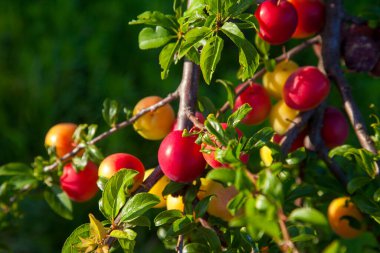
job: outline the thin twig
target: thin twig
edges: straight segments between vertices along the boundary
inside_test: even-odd
[[[285,222],[286,222],[287,218],[283,211],[284,210],[280,207],[277,212],[278,218],[278,220],[283,237],[283,244],[279,246],[284,253],[292,252],[293,253],[298,253],[299,251],[291,240],[291,238]]]
[[[153,105],[143,109],[129,119],[117,124],[113,127],[97,136],[93,139],[86,144],[88,145],[92,145],[106,138],[115,132],[132,124],[141,117],[145,114],[155,110],[177,99],[179,95],[178,91],[169,94],[163,99],[157,103]],[[56,168],[59,164],[76,155],[87,146],[82,144],[75,147],[71,152],[66,154],[57,161],[50,165],[46,166],[43,170],[46,172],[50,171]]]

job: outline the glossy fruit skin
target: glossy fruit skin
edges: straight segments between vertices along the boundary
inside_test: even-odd
[[[272,72],[268,71],[264,74],[263,79],[263,85],[269,95],[277,99],[281,99],[282,97],[282,91],[288,77],[295,71],[300,67],[294,62],[290,60],[285,60],[277,64]]]
[[[316,107],[328,96],[330,89],[330,83],[327,77],[320,71],[316,67],[310,66],[305,66],[307,67],[302,67],[289,76],[285,84],[283,91],[283,97],[285,102],[290,108],[301,111],[305,111],[310,110]]]
[[[71,200],[78,202],[82,202],[87,201],[94,197],[98,190],[97,182],[98,178],[98,170],[97,165],[89,161],[88,162],[85,168],[77,173],[74,169],[71,163],[66,164],[63,169],[63,173],[60,178],[60,182],[62,190],[68,195]]]
[[[275,132],[281,135],[282,135],[286,133],[288,128],[294,119],[298,116],[299,112],[298,110],[295,110],[286,105],[286,104],[283,100],[279,100],[272,108],[270,113],[269,116],[269,121],[271,126]]]
[[[138,158],[130,154],[124,153],[116,153],[111,155],[110,155],[103,160],[99,166],[99,171],[98,173],[99,177],[103,177],[108,179],[112,177],[115,173],[121,169],[131,169],[135,170],[139,172],[134,178],[134,183],[132,188],[128,191],[132,192],[137,189],[142,182],[143,182],[145,171],[144,165],[142,163]]]
[[[293,32],[292,38],[305,38],[313,35],[321,31],[323,28],[325,20],[325,7],[323,3],[319,0],[288,0],[295,8],[297,12],[298,20],[297,27],[294,33]]]
[[[167,104],[153,111],[147,113],[139,118],[133,125],[134,129],[144,138],[150,140],[161,140],[171,131],[175,118],[174,110],[172,109],[171,105]],[[136,115],[139,111],[155,104],[162,100],[162,98],[157,96],[150,96],[142,99],[137,103],[133,111],[133,115]]]
[[[238,192],[234,186],[225,187],[221,184],[217,182],[207,179],[201,177],[201,185],[199,191],[197,195],[200,200],[210,195],[215,195],[211,200],[208,207],[207,212],[212,215],[220,218],[226,221],[230,221],[233,217],[228,210],[227,207],[228,202],[238,194]]]
[[[349,239],[354,238],[358,236],[366,230],[365,224],[363,224],[364,218],[363,216],[357,208],[354,203],[351,202],[349,197],[341,197],[333,200],[330,204],[328,208],[328,212],[327,214],[329,223],[333,231],[337,234],[343,238]],[[350,226],[348,220],[343,217],[345,216],[349,216],[355,219],[362,224],[360,230]]]
[[[73,123],[59,123],[50,128],[45,137],[45,145],[49,147],[55,147],[57,157],[59,158],[70,152],[74,149],[76,145],[73,139],[73,135],[77,127],[77,125]]]
[[[215,150],[216,148],[210,145],[206,144],[203,143],[202,146],[203,149],[208,150],[211,152],[209,153],[202,152],[202,154],[208,165],[215,169],[222,168],[230,168],[229,164],[224,164],[216,160],[215,155]],[[249,157],[249,155],[247,154],[243,154],[240,156],[240,160],[244,163],[248,163]],[[237,128],[235,129],[237,133],[239,138],[242,137],[243,133]],[[228,123],[220,123],[223,129],[226,129],[228,125],[226,124]]]
[[[262,123],[268,116],[270,112],[271,107],[271,103],[270,98],[266,91],[262,86],[258,84],[252,83],[238,96],[236,98],[234,107],[233,111],[235,111],[241,106],[246,103],[247,103],[253,108],[248,114],[242,121],[244,124],[251,125],[256,125]],[[242,85],[236,86],[236,94],[242,89]]]
[[[180,196],[175,197],[169,194],[167,197],[166,202],[166,206],[167,210],[178,210],[182,212],[184,211],[184,207],[183,198],[184,197]]]
[[[190,183],[201,175],[205,169],[206,163],[201,152],[200,153],[201,146],[195,143],[197,137],[195,136],[182,137],[182,131],[176,130],[168,134],[161,143],[158,152],[158,158],[159,164],[164,174],[172,181],[184,183]]]
[[[166,206],[166,200],[162,194],[163,191],[167,184],[170,183],[170,179],[164,175],[163,177],[162,177],[150,188],[149,193],[157,195],[160,199],[160,203],[159,203],[152,208],[162,208]],[[144,180],[149,177],[149,175],[155,170],[153,169],[148,169],[150,170],[146,170],[145,173]]]
[[[321,131],[322,138],[324,141],[326,146],[330,148],[335,148],[333,147],[339,146],[343,144],[347,138],[349,133],[349,125],[344,115],[341,111],[336,108],[328,107],[324,113],[323,123]]]
[[[296,10],[292,4],[285,0],[281,0],[279,5],[277,0],[266,0],[257,8],[255,12],[255,16],[259,23],[259,36],[264,40],[273,45],[281,44],[289,40],[294,32],[297,26],[298,19]]]

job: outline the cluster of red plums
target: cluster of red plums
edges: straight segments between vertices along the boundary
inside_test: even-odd
[[[255,15],[259,23],[259,34],[261,38],[271,44],[276,45],[284,43],[292,38],[305,38],[320,32],[324,25],[325,13],[325,5],[319,0],[267,0],[262,3],[259,6],[256,10]]]

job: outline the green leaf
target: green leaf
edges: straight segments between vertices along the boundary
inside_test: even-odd
[[[112,100],[107,98],[103,103],[103,105],[102,114],[103,118],[108,125],[112,127],[113,126],[117,123],[118,116],[120,109],[120,105],[116,100]]]
[[[244,35],[236,24],[229,22],[225,22],[221,29],[224,34],[232,40],[239,50],[239,61],[241,68],[240,75],[241,73],[241,79],[245,80],[252,77],[259,65],[260,56],[254,46],[246,39]]]
[[[227,100],[231,109],[234,107],[235,97],[235,93],[234,86],[231,82],[224,80],[218,79],[217,78],[216,83],[220,83],[225,87],[227,94]]]
[[[216,137],[216,138],[223,146],[227,146],[228,142],[224,130],[221,125],[213,114],[209,114],[204,124],[205,127],[208,132]]]
[[[265,233],[277,240],[280,238],[280,230],[277,221],[269,219],[266,217],[257,213],[249,217],[248,221],[247,226],[249,232],[253,237],[257,236],[255,234],[251,234],[253,232],[252,231],[256,229]]]
[[[9,184],[13,185],[13,189],[17,190],[30,189],[28,190],[36,188],[38,185],[39,181],[33,176],[27,175],[29,176],[14,176],[8,180]]]
[[[127,222],[133,220],[142,215],[151,208],[159,203],[160,201],[159,197],[153,194],[147,193],[138,193],[129,199],[125,205],[122,209],[120,213],[121,218],[121,222],[125,221]]]
[[[200,55],[196,49],[195,48],[191,48],[187,53],[187,56],[188,60],[189,60],[195,64],[198,65],[200,64]]]
[[[286,201],[293,201],[298,198],[303,197],[310,196],[315,193],[316,193],[316,191],[314,187],[310,185],[302,185],[300,186],[299,186],[292,191],[290,193],[287,197]]]
[[[316,226],[327,227],[328,227],[328,222],[325,216],[319,211],[313,208],[307,207],[303,207],[305,208],[298,208],[292,211],[289,216],[289,220],[294,221],[299,221],[311,224]]]
[[[279,178],[270,171],[270,170],[267,169],[260,172],[257,184],[258,185],[258,189],[264,193],[267,197],[272,197],[270,198],[274,201],[278,201],[283,204],[283,189],[282,184]]]
[[[241,191],[233,198],[228,202],[227,207],[230,212],[232,215],[236,215],[237,212],[243,207],[247,200],[247,196],[246,196],[245,192]]]
[[[315,240],[317,239],[317,236],[312,234],[301,234],[291,238],[292,241],[295,242],[301,242]]]
[[[0,168],[0,176],[32,176],[33,174],[33,172],[30,166],[27,165],[22,163],[7,163],[9,164],[2,165]]]
[[[226,16],[233,16],[233,17],[242,13],[248,9],[253,3],[253,1],[251,0],[224,0],[224,12]]]
[[[154,11],[155,12],[147,11],[137,16],[137,20],[130,21],[129,23],[130,25],[143,24],[155,26],[160,26],[169,29],[173,30],[177,30],[178,29],[178,25],[174,17],[170,15],[166,15],[160,12]]]
[[[129,227],[134,227],[139,226],[148,227],[150,229],[151,226],[151,222],[149,218],[145,216],[139,216],[139,217],[135,219],[128,222],[127,225]]]
[[[242,23],[238,22],[236,23],[240,29],[253,29],[257,30],[257,20],[253,14],[249,13],[244,13],[237,15],[233,18],[236,20],[242,21]]]
[[[208,253],[210,252],[210,248],[207,245],[199,243],[189,243],[185,245],[183,249],[183,253]]]
[[[238,127],[237,126],[245,117],[252,109],[252,107],[247,103],[246,103],[241,106],[233,113],[228,117],[227,123],[228,125],[233,127],[234,128]]]
[[[203,217],[207,211],[209,204],[212,198],[216,196],[212,195],[209,195],[211,196],[207,196],[201,200],[197,203],[194,209],[195,215],[196,218]]]
[[[136,242],[134,240],[120,239],[118,241],[120,245],[123,250],[124,253],[134,253],[134,249]]]
[[[270,44],[262,39],[261,38],[258,33],[255,37],[255,41],[256,47],[263,53],[261,54],[268,55],[270,48]],[[274,71],[272,70],[267,70],[270,71]]]
[[[210,35],[212,31],[209,27],[197,27],[188,31],[185,35],[180,48],[179,58],[181,58],[186,55],[189,51],[191,49],[195,46],[201,41],[205,39]]]
[[[53,187],[46,188],[44,192],[44,197],[46,201],[53,211],[55,212],[62,217],[66,219],[71,220],[73,219],[72,206],[72,204],[69,198],[66,193],[62,191],[62,189],[57,186],[53,186]]]
[[[356,177],[349,181],[348,186],[347,184],[347,189],[350,195],[351,194],[352,194],[366,185],[372,181],[372,179],[368,177]]]
[[[378,189],[377,189],[373,195],[373,198],[375,202],[380,202],[380,188]]]
[[[112,230],[110,234],[110,236],[115,238],[122,239],[134,240],[136,238],[137,234],[136,232],[130,229],[125,229],[123,230]]]
[[[249,150],[259,149],[266,145],[267,145],[267,143],[271,142],[271,138],[273,137],[274,132],[272,128],[270,127],[264,127],[258,131],[251,137],[248,139],[245,145],[245,149],[243,150],[251,151]]]
[[[100,150],[96,145],[92,144],[86,146],[86,151],[88,154],[89,158],[91,161],[100,163],[103,159],[104,161],[104,157]]]
[[[155,226],[161,226],[165,224],[172,223],[176,220],[183,217],[183,215],[181,211],[177,210],[165,210],[157,215],[154,220]]]
[[[171,65],[174,62],[175,58],[174,60],[175,55],[179,48],[180,44],[180,40],[179,40],[176,42],[170,43],[165,46],[161,51],[159,57],[159,63],[161,67],[162,71],[161,72],[161,77],[162,79],[166,79],[167,78],[169,73],[169,69]]]
[[[201,52],[200,61],[200,68],[201,68],[204,79],[207,84],[210,84],[213,75],[216,69],[216,67],[220,60],[222,51],[223,49],[224,43],[223,39],[216,35],[209,38],[206,43]]]
[[[66,240],[64,244],[62,249],[62,253],[74,253],[79,252],[77,249],[76,245],[81,242],[79,238],[88,238],[90,234],[90,224],[88,223],[84,224],[83,224],[75,229]]]
[[[102,209],[104,213],[108,219],[113,220],[118,214],[120,210],[124,205],[126,201],[126,189],[129,185],[133,184],[133,179],[138,172],[133,170],[127,169],[120,170],[109,179],[106,184],[103,192],[101,201],[102,203]]]
[[[174,182],[175,181],[170,181],[169,184],[166,185],[162,193],[163,196],[169,195],[170,194],[175,193],[179,191],[185,187],[186,185],[186,184]]]
[[[203,227],[199,227],[197,230],[199,234],[200,232],[201,237],[205,239],[209,245],[210,246],[211,252],[220,252],[221,250],[221,243],[219,238],[216,232],[215,231],[208,228]]]
[[[187,215],[173,222],[168,231],[168,236],[177,236],[182,234],[182,235],[190,232],[194,229],[196,228],[196,224],[193,221],[192,217],[189,215]]]
[[[172,38],[176,38],[176,36],[172,34],[170,34],[170,32],[164,28],[160,26],[156,26],[155,30],[149,27],[147,27],[141,30],[138,37],[139,44],[139,48],[143,50],[155,48],[158,48],[168,43]]]
[[[227,169],[213,169],[207,174],[206,178],[211,179],[215,181],[221,182],[222,184],[227,185],[234,183],[235,179],[236,172],[235,170]]]

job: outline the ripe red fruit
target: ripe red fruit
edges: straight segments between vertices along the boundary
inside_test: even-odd
[[[95,196],[98,190],[97,183],[98,177],[98,173],[97,166],[89,160],[85,168],[77,173],[74,169],[71,163],[66,164],[63,169],[63,173],[60,179],[61,188],[69,197],[71,199],[78,202],[83,202],[88,200]]]
[[[101,163],[99,167],[99,177],[103,177],[108,179],[112,177],[116,172],[122,169],[131,169],[135,170],[139,172],[134,178],[134,182],[133,186],[130,190],[130,193],[137,189],[142,182],[143,182],[145,171],[144,165],[142,163],[138,158],[132,155],[125,153],[117,153],[110,155],[104,159]]]
[[[297,12],[293,5],[289,2],[285,0],[266,0],[256,9],[255,14],[260,26],[259,35],[261,38],[271,44],[281,44],[285,42],[290,39],[295,30],[297,26]]]
[[[262,86],[258,84],[252,83],[236,98],[234,108],[233,110],[235,111],[241,106],[246,103],[247,103],[253,108],[246,116],[242,121],[244,123],[248,125],[254,125],[259,124],[265,120],[268,116],[270,112],[271,107],[271,103],[269,95],[266,91]],[[240,85],[236,87],[237,94],[241,90],[242,86]]]
[[[334,147],[342,145],[345,141],[348,136],[349,132],[349,125],[345,117],[342,112],[337,109],[332,107],[327,107],[324,113],[323,124],[321,131],[321,134],[326,146],[330,148],[334,148]]]
[[[291,75],[289,77],[285,84],[283,91],[283,97],[286,104],[291,108],[302,111],[306,111],[312,109],[316,107],[328,96],[330,89],[330,84],[328,78],[320,71],[316,67],[310,66],[300,68]]]
[[[173,181],[178,182],[187,183],[191,182],[200,176],[203,172],[205,168],[206,163],[200,151],[201,146],[195,143],[197,137],[195,136],[182,137],[182,131],[176,130],[168,134],[164,139],[160,145],[158,153],[158,158],[159,164],[163,172],[167,177]]]
[[[220,162],[215,159],[215,147],[206,144],[202,144],[203,149],[208,150],[211,152],[209,153],[202,152],[204,158],[209,165],[213,168],[215,169],[225,167],[223,168],[227,168],[231,167],[227,164],[224,164]],[[249,155],[247,154],[241,154],[240,159],[243,163],[247,163],[249,159]],[[235,129],[237,133],[239,138],[243,135],[241,131],[237,128]],[[227,123],[221,123],[222,128],[225,129],[227,128]],[[215,139],[215,141],[214,144],[216,141]]]
[[[297,12],[298,20],[296,31],[293,33],[292,38],[305,38],[317,33],[323,29],[325,18],[325,7],[323,3],[319,0],[288,0],[295,8]]]

